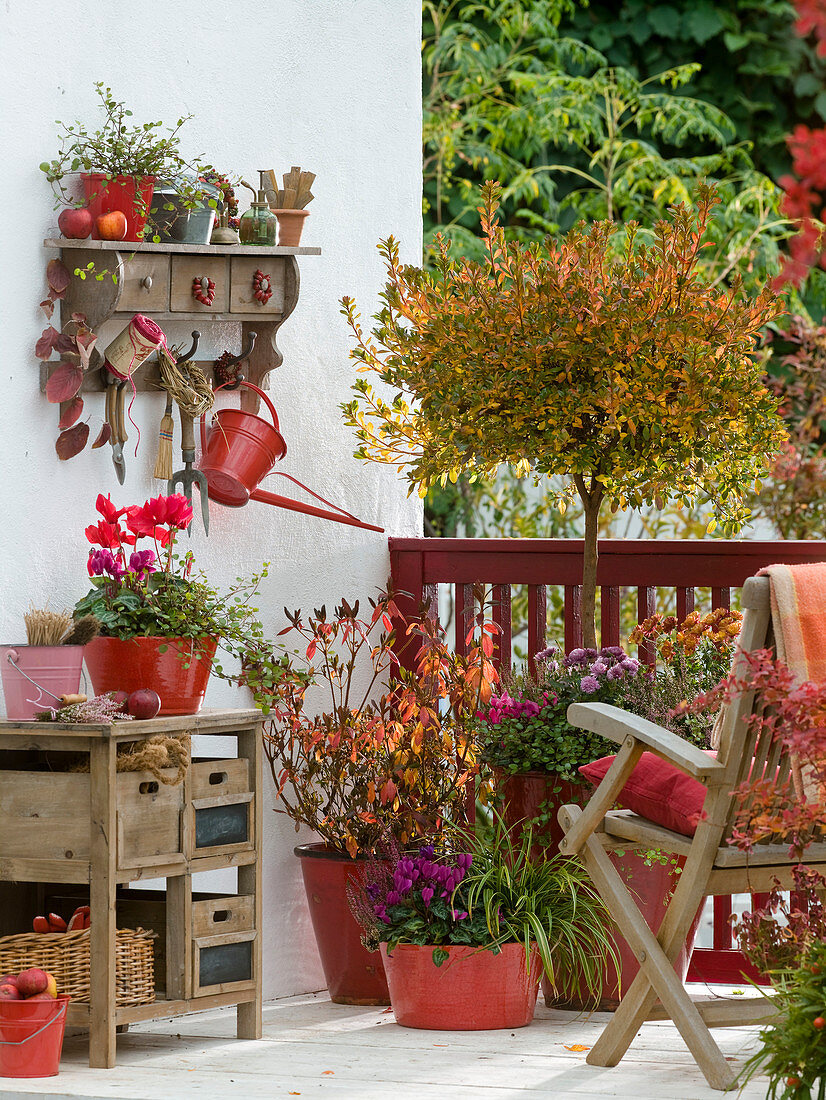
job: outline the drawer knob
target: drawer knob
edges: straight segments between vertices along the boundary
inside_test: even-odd
[[[272,286],[271,276],[262,272],[260,269],[256,269],[252,279],[253,291],[254,296],[262,305],[266,305],[273,293]]]
[[[153,284],[153,280],[151,275],[148,274],[139,281],[141,286],[148,291],[150,290]]]
[[[195,299],[206,306],[211,306],[214,300],[216,283],[214,281],[205,276],[201,277],[196,276],[193,280],[192,289],[192,294]]]

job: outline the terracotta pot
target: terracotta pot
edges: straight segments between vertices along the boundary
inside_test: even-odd
[[[278,220],[278,246],[297,247],[300,242],[305,220],[309,215],[309,211],[305,209],[292,209],[279,208],[272,210]]]
[[[314,931],[324,974],[331,1000],[335,1003],[357,1005],[386,1005],[390,1003],[387,982],[379,953],[368,951],[361,942],[362,931],[350,910],[346,893],[347,882],[357,876],[361,862],[326,848],[322,843],[299,845],[294,850],[300,861]]]
[[[207,637],[197,640],[160,637],[142,637],[123,639],[98,636],[86,645],[84,657],[96,696],[111,691],[131,692],[143,688],[151,688],[161,697],[160,716],[197,714],[203,701],[217,644],[216,639]],[[158,652],[162,646],[166,647],[163,653]]]
[[[563,836],[563,830],[557,819],[557,810],[564,804],[583,805],[591,791],[590,785],[576,784],[562,779],[556,774],[540,771],[508,774],[496,769],[496,789],[502,800],[502,815],[514,843],[518,843],[525,823],[533,820],[542,814],[549,814],[549,821],[533,827],[533,834],[536,841],[531,853],[533,859],[549,858],[559,852],[559,843]]]
[[[139,241],[143,239],[143,233],[152,202],[155,181],[154,177],[143,177],[137,180],[130,176],[119,176],[109,179],[105,173],[83,173],[82,177],[86,198],[86,204],[95,219],[101,214],[119,210],[126,216],[127,226],[126,241]],[[92,238],[96,240],[100,239],[96,226],[92,230]]]
[[[641,856],[629,848],[622,856],[609,852],[612,862],[618,868],[651,930],[657,934],[666,911],[667,902],[676,887],[680,873],[677,868],[685,865],[685,857],[678,857],[676,865],[656,863],[648,867]],[[602,998],[597,1008],[601,1011],[614,1011],[640,969],[640,964],[624,937],[616,934],[616,949],[620,959],[619,978],[613,961],[608,960],[603,980]],[[555,993],[546,978],[542,985],[546,1006],[557,1008],[594,1009],[595,1005],[589,990],[581,984],[575,984],[573,988]],[[684,945],[675,963],[675,970],[681,981],[685,981],[703,908],[702,902],[690,928]]]
[[[500,953],[463,946],[446,947],[449,957],[437,968],[432,959],[433,946],[399,945],[390,954],[385,943],[381,947],[396,1023],[411,1028],[454,1031],[516,1028],[528,1025],[533,1020],[541,970],[538,954],[533,952],[529,972],[526,965],[525,950],[522,944],[510,943],[502,946]]]

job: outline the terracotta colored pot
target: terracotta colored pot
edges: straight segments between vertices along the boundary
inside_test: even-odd
[[[609,852],[611,860],[619,870],[652,931],[657,934],[666,911],[667,903],[677,884],[680,873],[677,868],[685,865],[685,857],[677,857],[676,865],[663,865],[657,862],[647,867],[643,858],[630,848],[621,856]],[[603,980],[602,999],[597,1007],[602,1011],[614,1011],[640,969],[640,965],[626,939],[616,934],[616,949],[620,959],[620,982],[614,962],[608,960]],[[587,988],[578,983],[571,989],[555,993],[546,978],[542,985],[546,1005],[557,1008],[594,1009],[594,1001]],[[690,928],[684,945],[675,963],[675,970],[681,981],[685,981],[703,908],[702,902]]]
[[[125,215],[127,223],[127,231],[124,241],[139,241],[143,239],[143,233],[152,202],[155,181],[154,177],[143,177],[137,180],[130,176],[118,176],[110,179],[103,173],[84,173],[82,177],[86,198],[86,204],[95,220],[101,214],[119,210]],[[96,226],[92,232],[92,238],[96,240],[100,239]]]
[[[305,220],[309,215],[309,211],[305,209],[293,209],[277,208],[273,210],[278,220],[278,246],[298,247],[300,242]]]
[[[147,687],[157,692],[161,699],[160,716],[197,714],[203,701],[217,644],[216,639],[205,637],[196,641],[163,637],[142,637],[123,639],[98,636],[86,645],[84,657],[96,696],[111,691],[132,691]],[[165,652],[158,652],[163,645]]]
[[[399,945],[390,954],[385,943],[381,947],[396,1023],[411,1028],[454,1031],[516,1028],[528,1025],[533,1020],[541,970],[538,953],[533,953],[529,972],[526,963],[524,946],[517,943],[504,944],[498,956],[491,951],[465,946],[446,947],[450,957],[437,968],[432,959],[433,946]]]
[[[549,858],[559,852],[559,844],[564,834],[557,818],[557,811],[563,805],[570,804],[583,805],[590,793],[590,785],[577,784],[561,779],[558,775],[541,771],[533,771],[511,775],[497,769],[496,790],[502,801],[502,815],[514,843],[518,843],[525,822],[529,822],[547,813],[549,821],[533,826],[533,833],[536,843],[532,848],[532,859]]]
[[[361,862],[327,849],[322,843],[299,845],[294,850],[300,861],[313,927],[330,998],[334,1003],[358,1005],[386,1005],[390,1003],[387,981],[379,953],[368,951],[361,942],[362,931],[350,910],[346,894],[346,883],[357,876]]]

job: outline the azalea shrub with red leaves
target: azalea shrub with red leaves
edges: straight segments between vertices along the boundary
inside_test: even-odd
[[[369,615],[359,615],[359,602],[342,601],[330,617],[323,606],[308,617],[284,609],[290,624],[282,633],[301,639],[301,650],[282,661],[283,679],[269,702],[271,719],[265,728],[265,749],[277,790],[276,810],[315,830],[330,848],[353,856],[375,852],[383,836],[392,835],[403,848],[418,837],[437,831],[443,822],[462,820],[468,791],[472,792],[478,767],[473,730],[475,711],[489,700],[497,675],[492,663],[494,623],[475,623],[468,636],[465,657],[447,649],[442,628],[421,609],[421,615],[408,624],[389,590],[370,602]],[[415,654],[415,670],[403,668],[398,655],[407,651]]]
[[[207,636],[217,639],[220,652],[234,660],[236,666],[225,671],[220,658],[213,663],[213,672],[227,679],[245,683],[265,705],[281,679],[280,652],[266,638],[254,602],[262,579],[267,576],[267,563],[248,579],[239,578],[223,593],[218,592],[201,572],[195,572],[193,553],[176,554],[176,538],[191,525],[192,505],[180,493],[148,499],[144,504],[118,508],[108,496],[99,495],[95,504],[99,519],[84,530],[91,547],[86,564],[92,588],[74,607],[75,619],[91,613],[100,621],[103,635],[122,638],[153,636],[196,640]],[[189,659],[193,646],[182,647],[182,658]]]

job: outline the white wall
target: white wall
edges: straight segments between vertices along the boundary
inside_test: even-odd
[[[183,150],[252,180],[260,166],[285,171],[294,163],[318,173],[304,243],[322,246],[323,256],[300,259],[302,287],[298,306],[278,336],[285,363],[269,380],[290,452],[281,467],[359,517],[384,525],[389,535],[420,534],[421,510],[390,469],[355,462],[352,434],[342,426],[337,405],[348,397],[355,366],[348,361],[348,334],[337,303],[344,293],[355,295],[366,318],[375,308],[383,271],[374,244],[392,232],[403,241],[403,258],[417,262],[421,243],[420,1],[416,0],[236,0],[188,5],[149,0],[137,5],[80,0],[61,7],[50,0],[6,0],[0,15],[0,139],[5,183],[0,222],[0,640],[22,640],[22,614],[29,604],[68,607],[86,590],[84,526],[94,521],[95,495],[110,492],[117,504],[140,503],[164,488],[152,479],[162,398],[140,394],[133,413],[143,435],[137,458],[128,444],[126,485],[117,484],[108,446],[61,464],[54,453],[57,413],[39,391],[34,344],[46,322],[37,306],[46,290],[44,237],[56,234],[51,192],[37,165],[56,155],[56,119],[94,124],[98,116],[93,81],[102,80],[143,119],[172,121],[185,112],[196,116],[183,130]],[[383,583],[389,569],[386,537],[254,503],[242,510],[213,509],[208,541],[196,521],[192,545],[199,563],[219,585],[270,560],[273,566],[261,598],[262,617],[274,635],[284,624],[281,609],[331,604],[341,595],[365,597]],[[273,813],[269,796],[265,802],[265,995],[272,996],[318,988],[322,983],[292,847],[298,839],[290,821]],[[237,347],[241,328],[201,325],[206,355]],[[205,702],[212,706],[247,705],[247,694],[214,681]],[[103,418],[102,397],[92,397],[86,407],[93,439]],[[164,325],[171,341],[183,343],[194,324]]]

